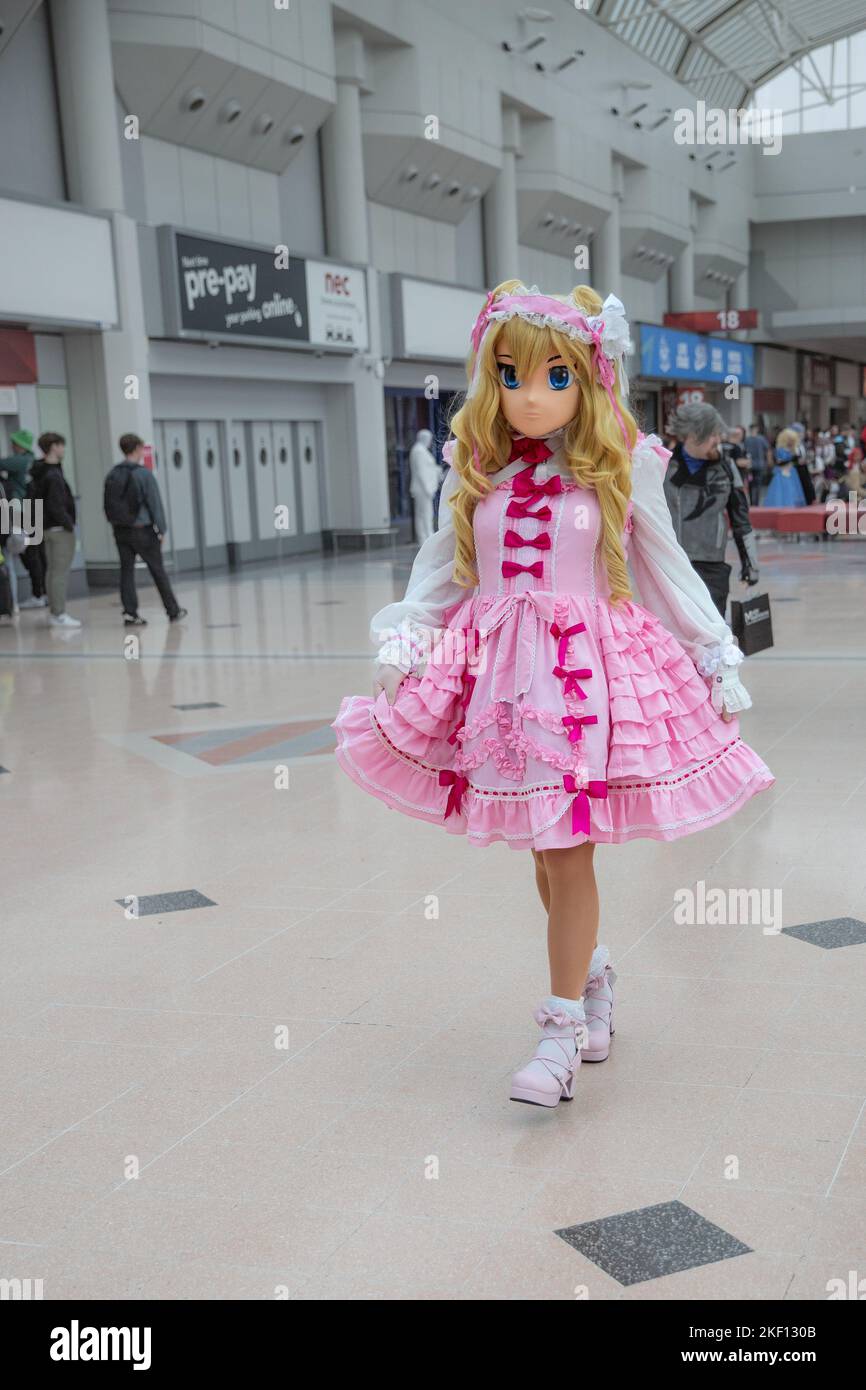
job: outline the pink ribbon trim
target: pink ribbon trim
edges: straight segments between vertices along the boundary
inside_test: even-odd
[[[573,794],[571,824],[573,835],[581,834],[590,835],[590,813],[589,798],[606,799],[608,794],[607,782],[602,780],[589,781],[586,786],[579,786],[572,774],[566,773],[563,778],[563,784],[565,791]]]
[[[569,715],[562,718],[562,723],[569,731],[568,735],[569,741],[573,743],[580,742],[582,737],[582,725],[595,725],[599,722],[597,716],[591,715]]]
[[[593,674],[591,668],[567,669],[560,665],[554,668],[552,673],[560,679],[564,680],[564,694],[574,693],[583,701],[588,698],[578,682],[583,679],[590,679]]]
[[[568,642],[571,636],[587,631],[585,623],[579,622],[562,631],[555,621],[550,627],[550,632],[558,642],[558,660],[561,667],[565,665]]]

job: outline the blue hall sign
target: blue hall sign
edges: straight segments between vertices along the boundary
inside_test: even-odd
[[[680,330],[640,324],[641,375],[645,377],[722,382],[729,377],[735,377],[742,386],[754,384],[755,350],[753,344],[705,336]]]

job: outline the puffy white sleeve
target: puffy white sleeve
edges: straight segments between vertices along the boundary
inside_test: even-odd
[[[441,626],[445,609],[471,596],[474,591],[458,584],[452,578],[455,555],[455,535],[448,499],[459,484],[459,476],[452,466],[448,471],[441,490],[438,517],[438,530],[423,543],[416,554],[404,598],[388,605],[373,616],[370,626],[371,641],[380,645],[378,659],[380,663],[394,665],[406,673],[414,673],[430,654],[433,631]],[[442,455],[449,457],[447,444]]]
[[[714,704],[733,713],[751,707],[751,699],[739,679],[738,668],[744,657],[699,574],[695,571],[677,539],[662,484],[670,454],[655,435],[639,440],[632,455],[632,532],[628,558],[642,604],[658,618],[678,640],[714,689]]]

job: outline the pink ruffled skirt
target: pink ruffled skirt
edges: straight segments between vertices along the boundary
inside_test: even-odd
[[[741,739],[736,721],[725,723],[712,707],[707,685],[678,641],[645,608],[630,602],[614,605],[577,596],[527,591],[519,595],[479,595],[453,608],[422,676],[405,679],[392,706],[384,696],[344,698],[335,722],[338,763],[357,784],[395,810],[439,824],[481,846],[501,839],[513,848],[553,849],[583,842],[615,843],[641,837],[671,840],[725,820],[774,779],[762,760]]]

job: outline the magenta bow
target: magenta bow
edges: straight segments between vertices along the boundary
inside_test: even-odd
[[[579,699],[584,700],[588,698],[578,682],[582,679],[589,679],[593,673],[590,668],[573,669],[569,670],[560,665],[553,669],[553,674],[564,681],[564,694],[576,693]]]
[[[438,775],[439,786],[449,786],[450,790],[448,796],[444,816],[446,820],[452,812],[460,813],[462,796],[468,785],[468,778],[450,769],[441,769]]]
[[[590,715],[581,715],[577,716],[569,715],[562,718],[562,723],[569,730],[568,737],[570,742],[575,743],[580,741],[582,737],[582,725],[594,725],[598,723],[598,716]]]
[[[514,499],[510,501],[506,510],[506,516],[523,519],[531,519],[541,521],[547,521],[551,519],[552,513],[550,507],[546,505],[535,511],[531,511],[532,498],[522,503]]]
[[[544,494],[551,496],[561,493],[562,489],[562,479],[559,474],[554,474],[549,480],[543,483],[534,481],[532,475],[532,468],[522,470],[512,479],[512,494],[519,496],[529,497],[535,494]]]
[[[476,675],[465,672],[463,679],[464,683],[460,701],[463,711],[463,718],[448,737],[447,742],[453,746],[457,743],[459,732],[465,727],[465,712],[477,679]]]
[[[582,833],[588,835],[590,831],[590,818],[589,797],[606,799],[608,794],[607,782],[601,780],[591,781],[585,786],[579,786],[572,774],[566,773],[563,778],[563,786],[566,791],[575,795],[572,804],[572,835]]]
[[[502,575],[507,578],[514,577],[521,573],[530,573],[535,577],[540,579],[543,575],[543,563],[540,559],[531,564],[525,565],[509,560],[505,560],[502,564]]]
[[[579,634],[586,631],[585,623],[579,622],[563,630],[555,622],[550,625],[550,632],[558,642],[558,660],[560,666],[565,666],[568,642],[571,636]]]
[[[518,459],[524,459],[532,466],[543,462],[552,456],[552,451],[542,439],[520,436],[513,439],[508,462],[511,463]]]
[[[509,548],[532,547],[541,550],[549,550],[551,546],[551,539],[549,533],[543,532],[531,539],[525,538],[513,529],[505,531],[504,540],[504,545]]]

